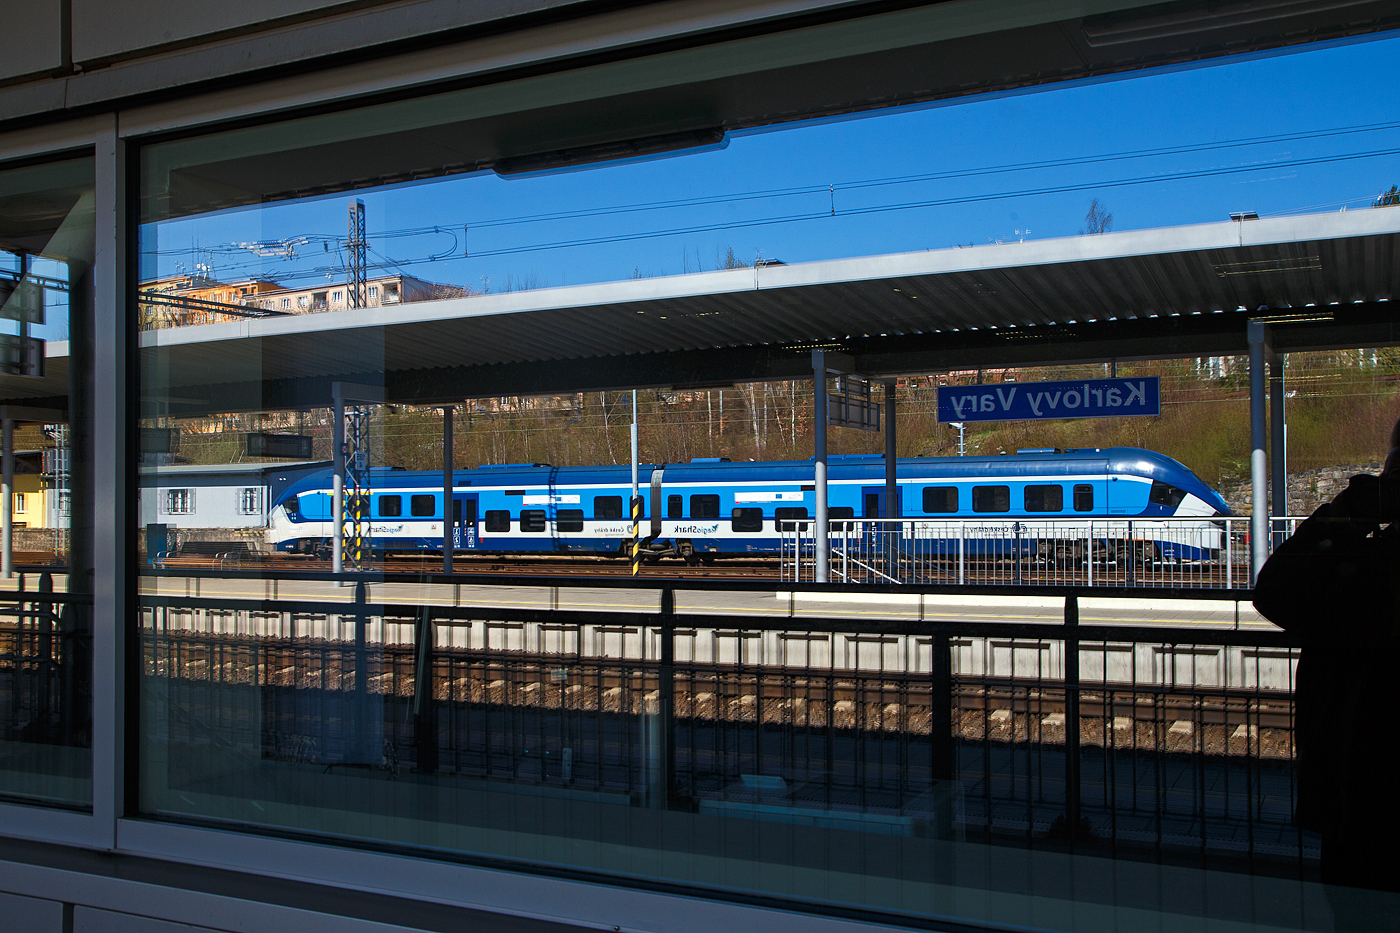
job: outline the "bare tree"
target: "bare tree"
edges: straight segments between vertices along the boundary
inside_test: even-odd
[[[1102,206],[1096,197],[1092,201],[1084,220],[1085,228],[1081,230],[1081,234],[1097,235],[1108,232],[1111,228],[1113,221],[1113,215]]]

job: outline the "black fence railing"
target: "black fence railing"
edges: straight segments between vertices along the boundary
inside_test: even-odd
[[[366,601],[363,586],[354,602],[144,596],[142,658],[147,683],[158,685],[163,707],[148,719],[170,756],[172,785],[202,786],[198,748],[238,748],[246,765],[453,779],[598,795],[637,806],[918,837],[979,840],[1298,875],[1315,869],[1319,841],[1292,826],[1295,792],[1292,682],[1299,650],[1278,630],[1079,624],[1077,592],[1066,591],[1064,619],[1059,623],[929,622],[676,614],[672,589],[662,588],[657,613],[390,605]]]
[[[7,741],[86,748],[91,745],[91,597],[54,592],[52,573],[18,574],[17,589],[0,591],[0,739]]]

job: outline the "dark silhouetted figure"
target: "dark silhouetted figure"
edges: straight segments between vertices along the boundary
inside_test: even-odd
[[[1394,728],[1400,673],[1400,475],[1400,426],[1397,422],[1382,477],[1364,474],[1352,477],[1347,488],[1300,525],[1294,535],[1278,547],[1259,574],[1253,604],[1267,618],[1301,639],[1302,649],[1295,688],[1298,803],[1294,819],[1301,828],[1322,834],[1321,875],[1325,884],[1400,892],[1400,739]],[[1394,900],[1329,892],[1339,929],[1400,929],[1400,905]]]

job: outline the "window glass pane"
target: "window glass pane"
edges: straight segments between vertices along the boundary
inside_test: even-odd
[[[703,494],[691,495],[690,504],[690,518],[699,520],[712,519],[718,519],[720,515],[720,501],[718,495]]]
[[[1063,510],[1063,487],[1058,485],[1027,485],[1024,490],[1024,507],[1027,512],[1057,512]]]
[[[1096,859],[1110,866],[1230,864],[1249,882],[1316,875],[1316,842],[1292,825],[1294,649],[1241,661],[1239,631],[1201,646],[1163,646],[1159,629],[1125,652],[1057,626],[963,599],[963,587],[1250,585],[1245,538],[1203,520],[1167,541],[1086,518],[1059,537],[1005,513],[1064,509],[1062,476],[1108,476],[1109,466],[1060,466],[1119,454],[1086,446],[1126,434],[1077,420],[1110,367],[1074,364],[1050,375],[1079,387],[1036,397],[1020,371],[947,373],[961,387],[958,434],[935,417],[939,376],[899,375],[900,486],[921,492],[900,523],[880,521],[881,450],[879,384],[813,385],[811,349],[888,371],[923,360],[1025,358],[1108,321],[1171,311],[1119,302],[1093,269],[1145,238],[1074,239],[1105,232],[1107,217],[1090,199],[1141,191],[1119,214],[1225,221],[1214,189],[1202,215],[1179,205],[1163,172],[1222,157],[1270,167],[1279,150],[1214,150],[1224,126],[1268,108],[1227,83],[1180,100],[1247,101],[1196,126],[1116,105],[1113,81],[1047,92],[1031,59],[1013,97],[855,113],[875,100],[920,100],[914,74],[906,97],[871,98],[835,65],[808,73],[832,93],[822,119],[784,127],[782,111],[730,130],[721,94],[676,107],[678,52],[349,110],[141,143],[131,310],[141,339],[136,379],[141,577],[131,599],[138,817],[504,861],[751,898],[829,899],[841,914],[1027,928],[1132,916],[1062,908],[1063,884],[1024,888],[1023,877],[1068,878]],[[74,514],[71,568],[84,568],[81,401],[71,398],[54,434],[22,445],[53,448],[53,515]],[[1220,230],[1199,279],[1228,296],[1309,277],[1309,269],[1267,269],[1277,245],[1244,257]],[[22,698],[0,739],[82,749],[84,715],[34,714]],[[828,546],[812,541],[818,401],[831,394]],[[414,519],[444,514],[443,405],[454,413],[446,481],[463,504],[449,544]],[[638,410],[638,485],[651,517],[634,543],[628,518],[632,386]],[[1114,20],[1087,46],[1102,68],[1150,54],[1114,44],[1142,30]],[[884,594],[908,582],[919,606],[825,599],[862,581]],[[1144,483],[1105,484],[1104,515],[1141,514]],[[659,588],[704,579],[684,595],[685,627],[658,623]],[[436,574],[447,550],[457,571],[500,575],[460,593]],[[1216,806],[1175,790],[1228,785],[1243,773],[1242,798]],[[1036,266],[1045,288],[1020,289],[1015,264],[1068,252],[1073,260]],[[1377,363],[1356,383],[1388,399],[1394,373]],[[833,37],[830,56],[874,55],[855,31]],[[1062,423],[972,420],[1013,415],[1012,399]],[[1180,415],[1184,395],[1164,377],[1162,423]],[[55,661],[49,699],[83,682]],[[1300,197],[1251,206],[1281,212],[1337,196]],[[1165,483],[1149,494],[1158,511],[1185,501]],[[1237,369],[1220,410],[1242,412]],[[966,68],[971,55],[928,58],[928,68]],[[1093,487],[1073,487],[1074,509],[1093,510]],[[30,516],[48,486],[20,487]],[[1227,133],[1266,139],[1266,118]],[[812,593],[823,553],[831,589]],[[1143,904],[1167,900],[1148,880]]]
[[[1170,509],[1174,509],[1179,506],[1186,496],[1184,491],[1170,484],[1154,479],[1149,494],[1149,503]]]
[[[732,527],[735,532],[754,532],[763,530],[763,516],[761,508],[745,508],[741,507],[733,509],[731,519]]]
[[[1093,486],[1089,484],[1075,484],[1073,492],[1073,507],[1075,511],[1085,512],[1094,510],[1094,493]]]
[[[923,487],[923,510],[927,513],[949,513],[958,511],[958,488],[954,486],[943,486],[939,487]]]
[[[1010,510],[1010,490],[1008,486],[999,485],[997,486],[974,486],[972,491],[973,511],[978,512],[1006,512]]]
[[[624,517],[622,496],[599,496],[594,498],[594,516],[596,520],[618,520]]]
[[[809,518],[807,507],[778,507],[774,511],[778,531],[806,530],[808,524],[804,521],[798,522]]]
[[[85,158],[0,171],[0,399],[13,427],[7,438],[13,473],[10,545],[15,575],[0,581],[0,739],[0,799],[86,808],[92,801],[91,713],[92,587],[95,573],[92,545],[91,333],[94,277],[94,162]],[[140,550],[171,558],[184,547],[179,528],[187,525],[195,505],[194,488],[177,476],[172,496],[163,494],[150,471],[143,468],[137,509],[153,530],[138,541]],[[157,448],[168,430],[140,440]],[[223,508],[234,515],[236,502],[232,493]],[[27,595],[15,602],[15,590]]]

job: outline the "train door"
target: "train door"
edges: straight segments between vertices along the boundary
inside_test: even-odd
[[[879,486],[862,486],[862,518],[873,519],[889,517],[885,512],[886,488],[883,484]],[[902,490],[896,488],[896,506],[902,516]]]
[[[477,523],[478,509],[478,494],[454,494],[453,501],[452,534],[454,550],[473,550],[477,548],[479,540]]]

